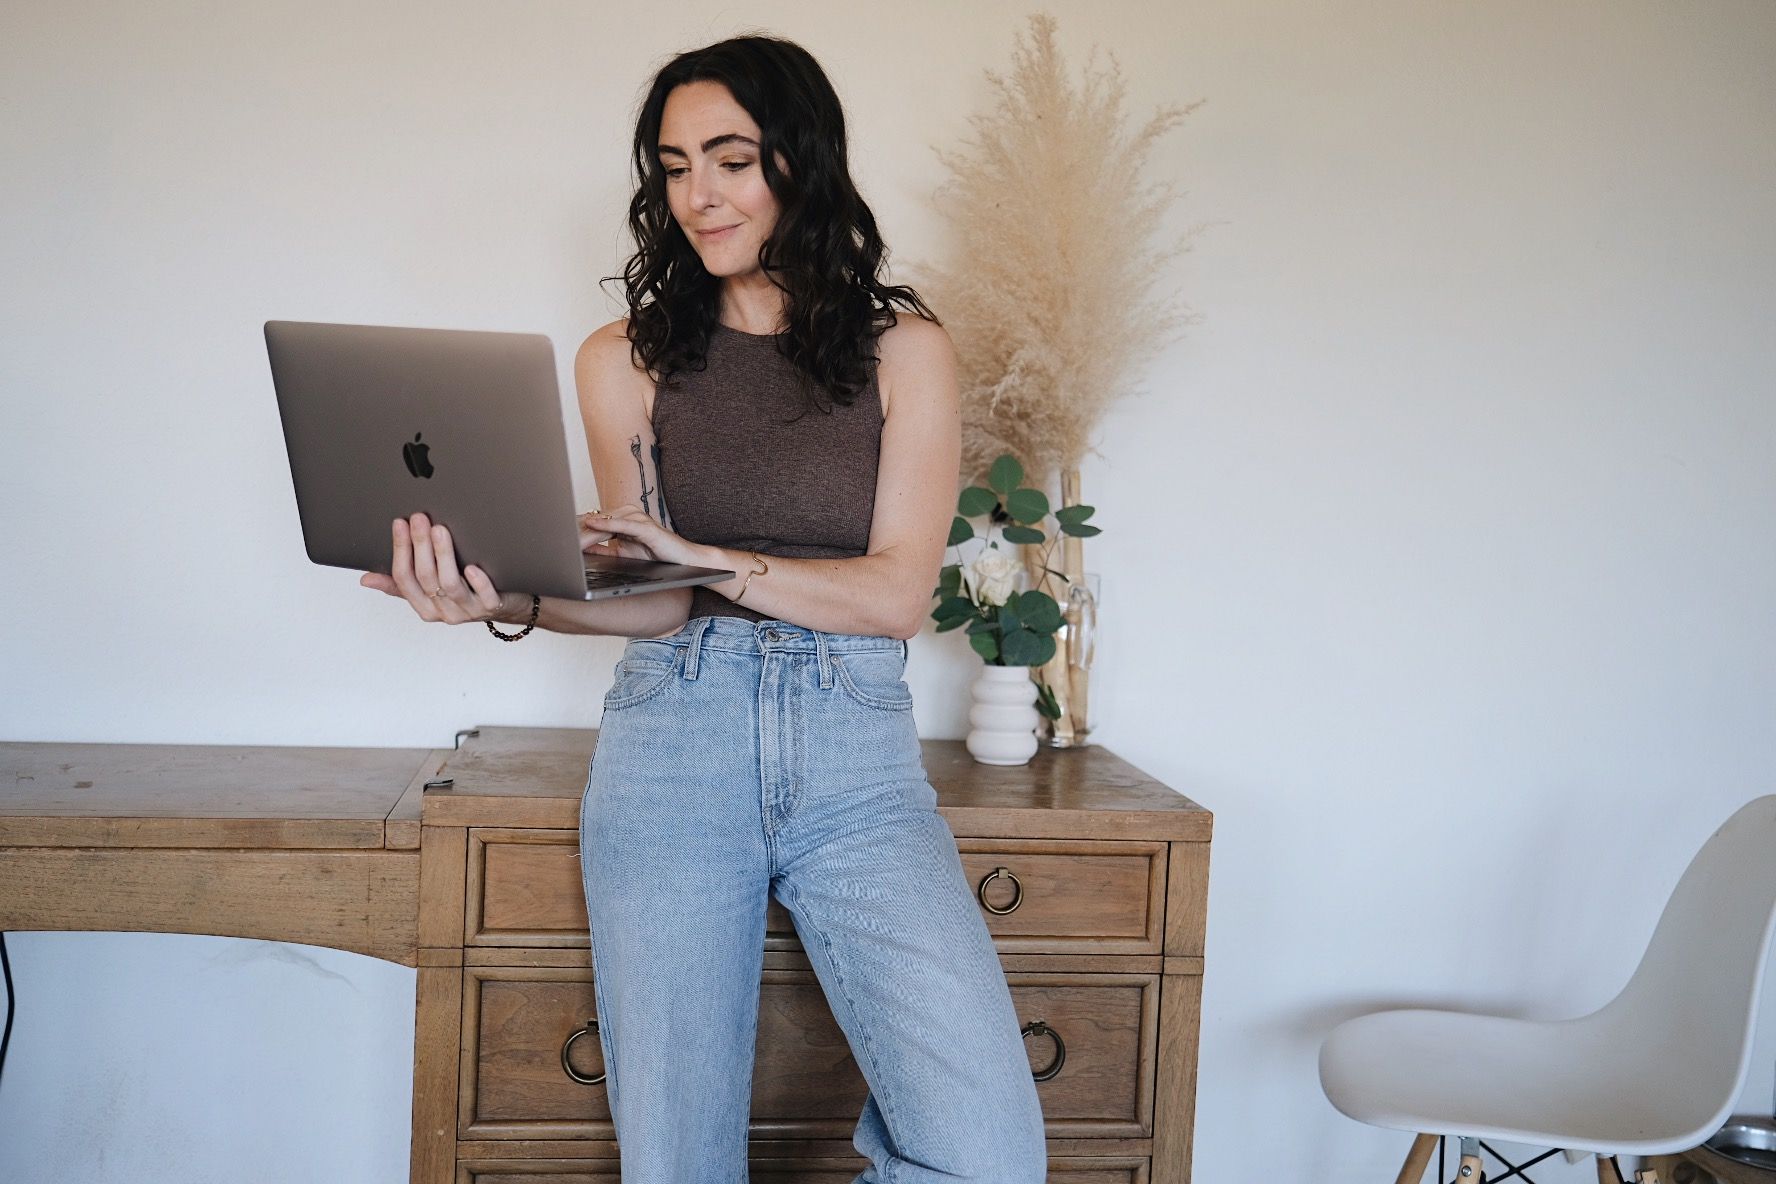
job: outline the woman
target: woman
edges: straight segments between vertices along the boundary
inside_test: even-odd
[[[877,282],[884,246],[848,172],[843,114],[829,81],[808,52],[785,40],[744,36],[678,56],[656,75],[637,120],[631,227],[639,248],[624,271],[630,315],[591,334],[578,351],[575,377],[603,511],[582,518],[582,544],[741,573],[717,585],[584,602],[499,593],[475,566],[458,573],[447,530],[419,516],[394,522],[393,575],[362,582],[407,600],[426,621],[530,623],[559,632],[629,635],[605,709],[581,810],[581,848],[602,1051],[625,1184],[744,1181],[767,899],[783,902],[870,1090],[853,1138],[872,1182],[1043,1181],[1046,1167],[1041,1110],[1005,977],[924,769],[904,675],[906,644],[926,616],[952,517],[961,444],[951,339],[912,290]]]

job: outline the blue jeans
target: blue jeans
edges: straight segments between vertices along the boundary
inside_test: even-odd
[[[904,674],[906,643],[889,637],[814,631],[782,621],[699,615],[669,638],[629,640],[608,695],[581,809],[580,838],[600,1037],[624,1184],[744,1183],[767,903],[773,893],[786,909],[869,1090],[852,1142],[872,1165],[855,1179],[866,1184],[930,1184],[978,1181],[1030,1184],[1046,1179],[1046,1151],[1040,1103],[1006,978],[924,767]]]

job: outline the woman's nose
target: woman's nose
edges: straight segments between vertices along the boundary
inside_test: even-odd
[[[717,195],[713,174],[693,171],[690,178],[690,199],[693,206],[699,210],[715,203]]]

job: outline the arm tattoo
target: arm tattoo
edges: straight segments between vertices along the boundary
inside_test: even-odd
[[[638,433],[630,440],[630,451],[637,462],[639,479],[641,484],[641,505],[645,513],[652,514],[648,502],[653,491],[648,484],[646,469],[641,459],[641,439]]]
[[[669,530],[674,529],[666,505],[663,489],[657,488],[658,503],[662,522]],[[654,469],[657,479],[660,471],[661,448],[657,442],[651,446],[651,454],[654,465]]]
[[[658,514],[654,515],[661,524],[670,527],[665,504],[664,493],[656,486],[650,489],[646,465],[642,460],[640,435],[636,435],[631,438],[630,447],[632,455],[636,460],[641,487],[641,503],[644,513],[652,514],[649,505],[650,495],[657,495]],[[660,459],[660,446],[656,443],[650,446],[650,453],[657,481]]]

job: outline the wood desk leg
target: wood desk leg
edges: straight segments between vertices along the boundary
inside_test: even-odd
[[[1190,1164],[1196,1093],[1197,1061],[1201,1006],[1202,975],[1198,974],[1169,974],[1162,975],[1159,1034],[1160,1066],[1157,1074],[1151,1168],[1151,1184],[1191,1184]]]
[[[463,954],[467,831],[462,828],[425,826],[421,830],[418,973],[417,977],[410,1184],[456,1184],[456,1147],[463,984]]]
[[[411,1157],[409,1184],[455,1184],[455,1167],[459,1037],[462,1003],[462,966],[420,966],[417,973]],[[422,951],[422,956],[454,953],[460,959],[460,951]]]

